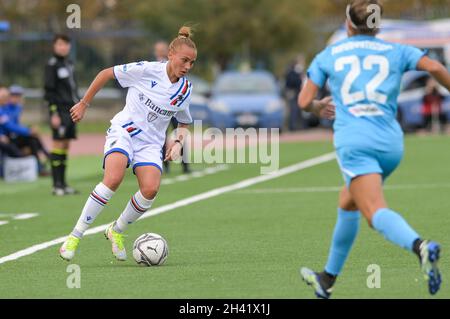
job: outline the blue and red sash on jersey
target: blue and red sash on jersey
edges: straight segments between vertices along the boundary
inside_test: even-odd
[[[180,107],[183,103],[189,96],[191,93],[192,85],[189,81],[184,78],[183,77],[183,81],[177,92],[170,98],[172,100],[171,101],[170,105]]]

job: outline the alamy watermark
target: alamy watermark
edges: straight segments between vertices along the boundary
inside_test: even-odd
[[[369,29],[378,29],[380,28],[381,20],[381,15],[382,11],[381,7],[377,4],[371,4],[367,6],[366,11],[366,12],[371,14],[367,17],[366,24]],[[353,28],[358,29],[358,27],[354,22],[352,19],[350,12],[351,12],[351,5],[349,4],[346,9],[346,15],[348,20],[351,24]]]
[[[369,13],[370,11],[371,15],[368,18],[366,22],[367,22],[367,26],[371,29],[376,29],[380,28],[381,16],[381,8],[379,5],[375,4],[370,4],[367,8],[367,12]]]
[[[79,265],[75,264],[71,264],[67,266],[66,271],[66,272],[71,274],[66,278],[66,284],[67,288],[72,289],[77,288],[77,289],[81,288],[81,269]]]
[[[77,29],[81,28],[81,9],[79,5],[77,4],[69,4],[66,8],[66,12],[71,14],[67,17],[66,22],[66,24],[67,28],[72,29],[78,28]]]
[[[375,264],[369,264],[366,270],[368,274],[369,273],[371,274],[367,277],[366,284],[369,289],[373,289],[377,288],[377,289],[381,288],[381,268],[379,265]]]
[[[189,130],[184,128],[179,128],[173,131],[171,135],[171,139],[175,139],[181,132],[185,136],[183,161],[187,163],[222,164],[260,164],[260,174],[268,174],[278,170],[280,165],[279,142],[280,137],[278,128],[227,128],[223,130],[213,127],[204,129],[202,121],[194,121],[193,130]]]

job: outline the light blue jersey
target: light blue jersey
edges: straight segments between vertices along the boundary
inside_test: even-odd
[[[320,87],[323,87],[328,79],[334,103],[336,103],[336,119],[334,125],[334,142],[337,149],[346,146],[355,146],[368,147],[375,151],[386,151],[403,149],[403,133],[396,119],[397,109],[397,98],[399,94],[402,75],[407,71],[416,69],[417,63],[425,53],[418,49],[410,46],[386,42],[372,36],[355,35],[328,47],[315,57],[308,71],[308,78]]]
[[[335,133],[334,137],[337,159],[348,189],[353,180],[361,176],[379,174],[384,180],[398,167],[403,155],[403,133],[396,119],[397,103],[402,75],[407,71],[416,69],[419,61],[425,53],[413,47],[386,42],[371,36],[357,35],[328,47],[315,58],[308,71],[309,79],[322,88],[328,79],[333,99],[336,105],[336,119],[334,125]],[[428,287],[431,294],[435,294],[441,286],[441,276],[437,267],[439,257],[440,245],[434,242],[422,241],[420,235],[396,212],[386,207],[373,207],[369,220],[370,226],[391,242],[410,251],[416,252],[419,244],[422,269],[428,281]],[[366,213],[363,206],[349,212],[341,206],[338,211],[338,219],[333,233],[333,237],[325,272],[336,277],[340,274],[358,232],[360,215]],[[301,271],[303,278],[309,285],[313,285],[317,296],[323,298],[330,298],[331,285],[325,286],[320,280],[322,275],[304,268]],[[349,13],[351,6],[347,6],[348,20],[352,20]],[[373,202],[373,194],[369,194],[368,200]],[[357,184],[353,187],[361,187]]]

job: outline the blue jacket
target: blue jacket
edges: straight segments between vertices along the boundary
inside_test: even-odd
[[[11,121],[18,125],[20,124],[20,118],[22,111],[23,107],[19,104],[14,104],[10,103],[3,107],[7,110],[6,111],[8,114]]]
[[[0,106],[0,135],[8,135],[12,133],[15,133],[16,135],[23,136],[30,136],[30,129],[14,122],[12,118],[10,116],[6,107],[4,106]]]

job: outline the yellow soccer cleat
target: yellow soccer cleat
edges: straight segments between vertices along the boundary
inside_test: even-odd
[[[75,254],[77,248],[80,241],[80,239],[72,235],[69,235],[68,237],[61,247],[59,251],[60,253],[60,257],[65,260],[68,261],[72,260]]]
[[[109,225],[105,231],[104,235],[105,235],[106,239],[110,240],[112,244],[112,252],[116,259],[120,261],[125,261],[127,257],[126,252],[124,245],[124,237],[126,236],[113,230],[113,227],[114,223],[113,223]]]

